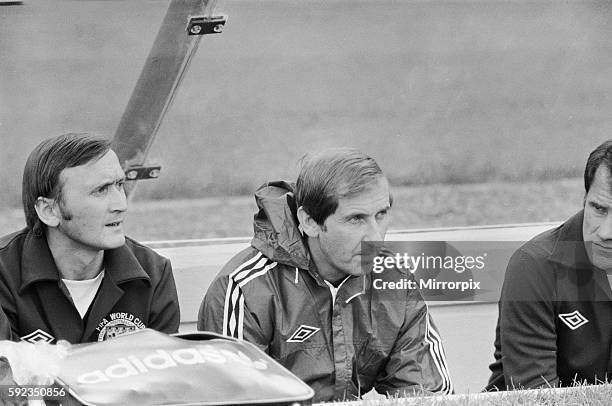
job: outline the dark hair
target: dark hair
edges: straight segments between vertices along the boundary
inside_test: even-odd
[[[25,165],[22,183],[22,201],[27,227],[37,235],[42,235],[45,226],[39,219],[35,209],[36,202],[39,197],[61,199],[60,173],[66,168],[83,165],[106,154],[110,149],[110,141],[102,137],[86,133],[70,133],[42,141],[30,154]]]
[[[306,213],[314,219],[319,225],[323,225],[325,219],[337,210],[339,198],[348,197],[359,193],[384,176],[376,161],[367,155],[357,150],[346,148],[338,148],[304,156],[301,161],[301,169],[296,183],[295,194],[297,206],[302,206]]]
[[[603,163],[612,175],[612,140],[608,140],[600,145],[594,150],[590,154],[585,168],[584,177],[585,192],[588,193],[595,176],[597,170]]]

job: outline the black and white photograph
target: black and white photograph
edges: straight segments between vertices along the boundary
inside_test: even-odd
[[[603,405],[612,399],[612,203],[612,0],[0,0],[0,405],[307,405],[334,402],[345,405]]]

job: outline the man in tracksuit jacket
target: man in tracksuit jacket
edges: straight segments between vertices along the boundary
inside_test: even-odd
[[[255,218],[255,233],[251,247],[238,254],[224,267],[208,290],[200,309],[198,329],[213,331],[252,342],[309,384],[316,392],[314,401],[353,399],[375,388],[379,393],[405,396],[417,393],[453,393],[440,337],[419,292],[415,290],[373,289],[370,271],[362,271],[361,246],[362,241],[383,241],[388,226],[391,197],[386,179],[373,159],[357,151],[341,149],[314,155],[305,160],[294,193],[292,185],[282,182],[267,183],[255,193],[259,211]],[[395,269],[376,276],[392,280],[410,276]]]
[[[593,151],[588,160],[584,176],[586,192],[583,210],[555,229],[545,232],[523,245],[513,256],[508,265],[500,301],[495,344],[495,361],[490,367],[492,373],[486,390],[499,390],[556,386],[570,386],[576,383],[596,384],[609,380],[612,372],[612,292],[610,285],[612,272],[612,141],[608,141]]]
[[[137,329],[150,328],[169,333],[177,332],[180,319],[176,289],[169,260],[160,256],[150,249],[124,236],[123,226],[127,205],[123,184],[125,176],[108,140],[86,134],[67,134],[41,142],[31,154],[25,166],[23,185],[23,202],[27,225],[24,230],[0,238],[0,339],[53,342],[62,339],[74,343],[101,341]]]

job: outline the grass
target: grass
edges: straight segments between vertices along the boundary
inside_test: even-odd
[[[491,182],[539,181],[579,176],[588,152],[610,135],[612,128],[612,51],[609,1],[560,2],[552,1],[417,1],[225,0],[219,7],[230,16],[223,35],[205,37],[151,151],[151,160],[164,165],[160,180],[140,187],[140,196],[147,199],[179,199],[248,194],[259,184],[270,178],[294,178],[297,158],[311,150],[343,145],[358,147],[375,156],[396,186]],[[65,132],[90,130],[113,134],[168,3],[164,0],[101,1],[29,0],[21,6],[0,7],[0,171],[0,204],[18,207],[21,171],[28,152],[43,138]]]
[[[563,179],[553,181],[510,183],[503,182],[459,185],[436,185],[394,188],[394,206],[392,214],[392,227],[396,229],[535,222],[564,220],[581,208],[583,190],[580,179]],[[130,206],[126,227],[128,234],[141,241],[173,239],[252,236],[252,217],[256,209],[254,199],[249,196],[233,196],[188,200],[134,201]],[[1,209],[0,214],[0,230],[6,233],[24,226],[23,215],[21,209]]]
[[[351,402],[352,405],[365,406],[407,406],[411,405],[430,406],[522,406],[530,405],[547,406],[580,406],[584,405],[601,406],[608,405],[612,394],[612,384],[593,386],[578,385],[572,388],[550,389],[542,389],[522,391],[493,392],[482,394],[456,395],[452,396],[379,399]]]

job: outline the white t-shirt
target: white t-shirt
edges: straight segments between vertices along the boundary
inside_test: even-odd
[[[94,299],[104,277],[104,269],[94,278],[85,280],[75,280],[61,279],[67,288],[72,298],[74,304],[82,319],[87,312],[91,304]]]
[[[338,292],[340,288],[345,282],[349,277],[351,275],[347,275],[337,287],[333,286],[331,283],[326,280],[323,281],[328,285],[328,286],[330,290],[332,298],[332,308],[336,307],[335,306],[335,300]]]

